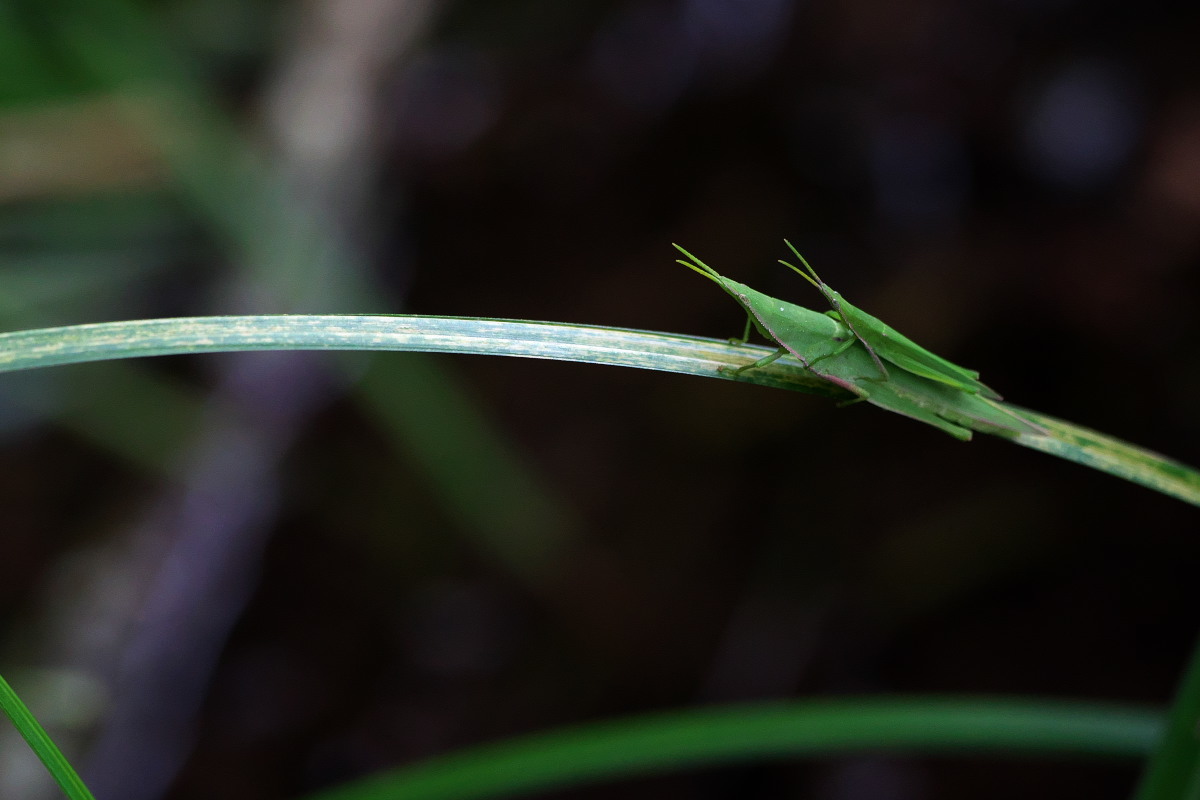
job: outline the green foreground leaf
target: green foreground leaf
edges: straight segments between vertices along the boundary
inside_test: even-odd
[[[705,338],[617,328],[515,320],[407,315],[284,315],[163,319],[101,323],[0,334],[0,371],[142,356],[280,349],[410,351],[516,356],[624,366],[702,376],[802,391],[841,400],[853,399],[853,395],[810,373],[794,359],[785,358],[738,375],[721,369],[749,365],[770,354],[772,349]],[[1020,444],[1088,466],[1200,506],[1200,471],[1096,432],[1041,414],[998,403],[994,406],[1025,417],[1047,431],[1006,437]]]
[[[93,796],[54,742],[4,678],[0,675],[0,707],[8,717],[66,795],[70,800],[94,800]]]
[[[881,751],[947,755],[999,751],[1046,755],[1142,757],[1151,751],[1162,734],[1162,713],[1148,709],[1087,703],[980,699],[912,698],[833,700],[723,708],[657,715],[540,734],[460,752],[311,795],[306,800],[466,800],[672,771],[684,768],[851,752]]]
[[[1200,646],[1196,646],[1168,717],[1166,730],[1161,742],[1150,761],[1134,800],[1197,800],[1200,796]]]

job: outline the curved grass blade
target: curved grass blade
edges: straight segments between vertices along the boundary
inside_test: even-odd
[[[661,773],[693,767],[878,750],[928,754],[979,754],[982,750],[1077,756],[1141,757],[1153,749],[1162,732],[1161,713],[1144,708],[1108,706],[1090,703],[917,697],[902,699],[862,699],[811,701],[709,709],[657,715],[549,732],[460,752],[309,796],[306,800],[468,800]]]
[[[623,366],[733,380],[806,392],[840,400],[853,399],[852,395],[811,374],[797,363],[787,359],[739,377],[732,371],[773,352],[757,345],[735,345],[709,338],[597,326],[500,319],[409,315],[267,315],[134,320],[0,333],[0,372],[93,361],[152,356],[266,350],[352,350],[428,352],[514,356]]]
[[[618,365],[723,379],[809,392],[845,402],[857,398],[788,357],[738,375],[735,370],[775,352],[768,348],[672,334],[542,322],[428,316],[286,316],[185,318],[103,323],[0,334],[0,371],[142,356],[275,349],[424,351],[519,356]],[[1200,472],[1177,462],[1082,427],[1027,410],[959,392],[953,403],[938,401],[933,382],[926,382],[919,393],[903,397],[925,411],[938,404],[938,418],[959,416],[978,430],[1004,434],[1004,423],[991,431],[989,424],[1015,418],[1029,422],[1029,428],[1006,434],[1016,443],[1097,469],[1200,506]],[[892,377],[893,390],[903,391],[905,378]],[[838,357],[860,358],[854,346]],[[827,372],[832,358],[821,364]]]
[[[1038,412],[1004,403],[1006,408],[1044,429],[1046,434],[1019,434],[1011,440],[1021,445],[1101,471],[1195,505],[1200,505],[1200,471],[1162,455],[1130,444],[1105,434]]]
[[[70,800],[94,800],[93,796],[71,765],[40,724],[5,679],[0,675],[0,707],[5,713],[63,791]]]

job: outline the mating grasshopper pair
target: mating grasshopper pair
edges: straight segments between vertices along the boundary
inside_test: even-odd
[[[840,294],[826,285],[803,257],[785,240],[805,269],[781,260],[819,290],[833,308],[824,314],[768,296],[723,276],[681,247],[674,245],[689,259],[677,261],[718,284],[743,307],[748,317],[745,335],[738,342],[745,343],[751,326],[778,347],[775,353],[732,371],[737,374],[761,367],[789,354],[815,375],[850,392],[872,404],[934,426],[962,440],[969,440],[974,430],[1006,436],[1043,432],[1041,428],[998,403],[1000,396],[979,380],[979,373],[957,365],[925,349],[875,317],[848,303]]]

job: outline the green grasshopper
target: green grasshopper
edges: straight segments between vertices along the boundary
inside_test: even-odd
[[[788,247],[804,266],[804,271],[785,260],[780,262],[800,275],[820,291],[834,309],[827,313],[845,324],[865,346],[885,381],[889,376],[883,360],[912,373],[975,394],[995,400],[1001,399],[1000,395],[978,380],[980,373],[959,366],[929,351],[873,316],[849,303],[836,291],[823,282],[811,266],[789,241],[784,240]]]
[[[972,430],[1007,436],[1045,431],[993,401],[998,395],[977,381],[978,375],[941,359],[857,308],[846,316],[836,312],[846,310],[848,305],[836,294],[835,312],[821,313],[773,298],[723,276],[678,245],[674,246],[689,259],[677,261],[721,286],[747,312],[747,325],[743,337],[730,342],[745,343],[751,326],[778,347],[776,351],[748,365],[729,371],[736,375],[765,366],[789,353],[813,374],[856,395],[853,403],[861,400],[936,427],[962,440],[970,439]],[[934,377],[927,375],[930,358],[948,365],[956,379],[952,383],[942,371]],[[871,320],[861,326],[873,340],[870,345],[847,321],[852,319],[857,327],[864,318]],[[909,342],[921,355],[906,356],[898,342]],[[888,372],[879,355],[901,369]],[[904,366],[913,361],[920,371]],[[886,345],[871,347],[881,338]],[[958,377],[965,374],[971,382]]]
[[[815,374],[865,399],[867,395],[852,382],[836,375],[818,370],[816,366],[827,359],[840,355],[853,346],[857,339],[853,331],[838,318],[770,297],[742,284],[725,277],[677,244],[676,248],[689,259],[676,261],[720,285],[747,313],[746,329],[740,339],[730,339],[731,343],[742,344],[748,342],[751,325],[779,349],[757,361],[732,370],[735,375],[764,366],[789,353]]]

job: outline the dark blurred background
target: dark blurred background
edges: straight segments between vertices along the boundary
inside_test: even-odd
[[[816,397],[668,374],[496,357],[261,353],[122,361],[0,376],[0,667],[49,725],[102,799],[285,798],[475,743],[615,716],[739,701],[916,692],[986,693],[1167,703],[1196,630],[1199,534],[1193,507],[985,435],[968,444],[864,404],[842,409]],[[976,369],[1010,400],[1200,465],[1200,319],[1200,9],[1191,4],[1040,0],[791,2],[787,0],[308,0],[0,1],[0,324],[9,329],[171,315],[297,312],[398,312],[544,319],[728,337],[744,323],[726,295],[672,262],[677,241],[730,277],[818,309],[820,296],[777,264],[788,236],[834,287],[930,348]],[[556,793],[554,797],[969,798],[1129,796],[1138,765],[982,756],[949,760],[878,756],[712,770]],[[12,730],[0,729],[0,797],[56,797]]]

